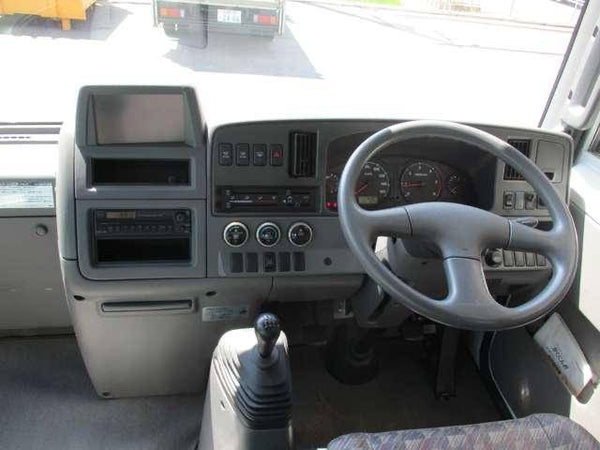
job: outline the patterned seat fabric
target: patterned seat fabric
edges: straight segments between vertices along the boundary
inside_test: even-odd
[[[584,429],[574,422],[562,416],[551,414],[536,414],[521,419],[470,425],[374,433],[358,433],[341,436],[332,441],[328,446],[328,450],[383,450],[484,449],[500,449],[504,450],[523,449],[531,450],[544,449],[579,450],[600,449],[600,444]]]

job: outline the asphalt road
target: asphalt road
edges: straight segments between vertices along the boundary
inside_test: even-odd
[[[77,87],[82,84],[103,83],[179,83],[197,86],[205,109],[216,120],[238,120],[285,117],[423,117],[536,126],[570,38],[571,30],[565,27],[536,26],[380,9],[288,1],[285,34],[271,41],[264,38],[210,33],[206,44],[200,36],[183,40],[171,39],[152,24],[150,3],[130,1],[99,1],[87,22],[75,23],[72,31],[62,32],[56,22],[32,17],[0,17],[0,45],[3,63],[0,80],[0,121],[64,120],[71,117]]]

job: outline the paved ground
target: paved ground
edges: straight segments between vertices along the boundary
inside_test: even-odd
[[[200,38],[184,42],[168,38],[161,29],[152,27],[151,6],[146,0],[99,1],[88,23],[77,23],[70,32],[62,32],[55,22],[33,18],[0,17],[0,45],[3,61],[0,81],[0,120],[62,120],[68,118],[77,86],[88,83],[183,83],[197,86],[205,108],[213,119],[242,119],[285,116],[374,117],[424,117],[519,124],[536,126],[570,38],[570,28],[514,25],[505,22],[465,19],[378,9],[288,1],[286,33],[272,42],[263,38],[209,33],[209,43],[204,49]]]
[[[579,12],[579,8],[565,0],[455,0],[455,4],[461,2],[465,5],[479,5],[478,15],[511,18],[521,21],[528,21],[537,23],[556,24],[568,25],[573,26],[576,22]],[[402,7],[408,10],[434,11],[445,10],[449,10],[452,2],[447,0],[402,0]]]

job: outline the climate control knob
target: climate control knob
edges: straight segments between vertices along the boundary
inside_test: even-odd
[[[240,247],[244,245],[248,239],[249,235],[248,228],[243,223],[239,222],[230,222],[225,228],[223,232],[223,238],[226,244],[232,247]]]
[[[290,242],[294,245],[298,247],[303,247],[307,245],[312,241],[313,237],[313,231],[311,227],[307,224],[303,222],[296,222],[289,227],[288,234],[288,238]]]
[[[258,227],[256,233],[256,238],[259,243],[260,244],[265,247],[272,247],[276,245],[279,241],[281,237],[281,231],[279,227],[275,224],[270,222],[265,222]]]

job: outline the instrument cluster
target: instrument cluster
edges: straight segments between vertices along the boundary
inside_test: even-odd
[[[440,201],[454,202],[472,204],[475,200],[473,195],[472,180],[459,170],[442,163],[428,160],[395,157],[378,159],[367,162],[363,168],[355,190],[357,201],[362,208],[369,209],[381,209],[406,204]],[[340,177],[344,167],[343,165],[329,167],[325,183],[325,209],[331,212],[337,212],[337,196]]]

